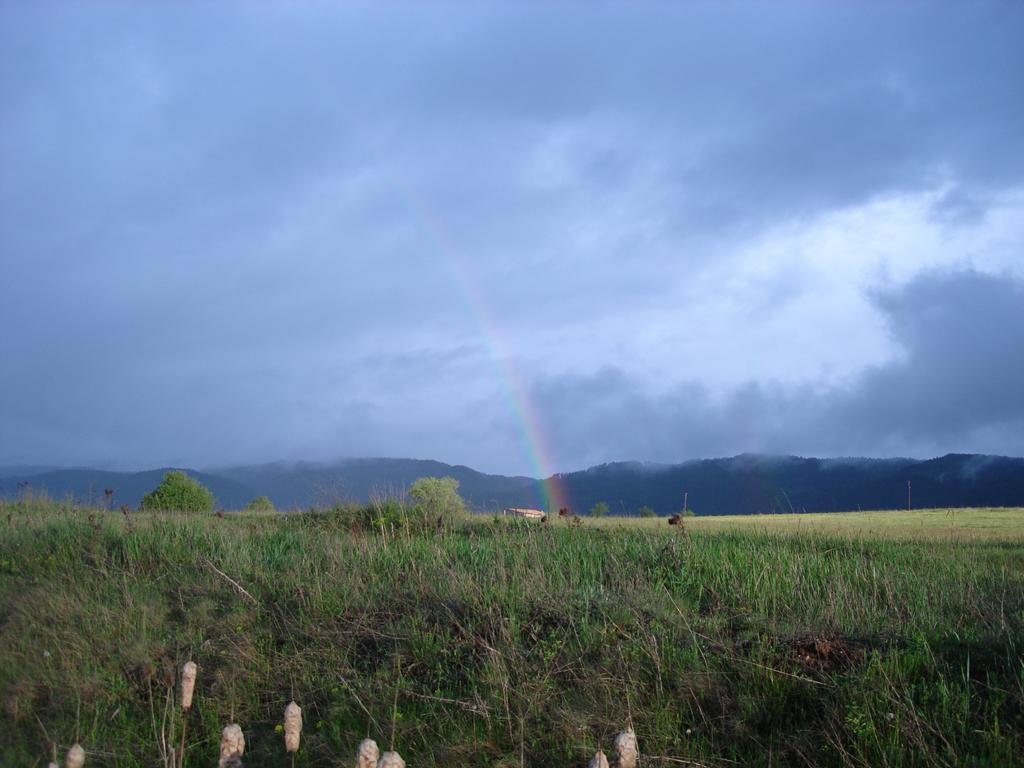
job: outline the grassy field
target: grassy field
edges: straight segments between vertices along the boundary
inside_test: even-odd
[[[276,725],[292,696],[304,707],[305,726],[298,766],[352,765],[355,745],[366,735],[398,749],[411,766],[580,766],[630,720],[637,731],[644,766],[1020,766],[1024,752],[1024,511],[1011,509],[686,520],[681,530],[658,520],[625,525],[611,519],[575,525],[483,520],[430,532],[388,526],[357,531],[343,515],[123,515],[50,504],[19,504],[4,508],[0,541],[0,741],[4,766],[45,765],[51,743],[83,742],[92,766],[158,766],[176,670],[190,657],[200,665],[195,706],[189,718],[185,766],[215,766],[219,730],[233,718],[247,732],[246,766],[290,766]]]
[[[934,509],[909,511],[875,511],[834,513],[709,516],[685,518],[683,524],[692,532],[744,531],[749,532],[839,535],[859,537],[878,537],[917,540],[923,539],[957,541],[969,540],[1024,541],[1024,508],[976,508],[972,509]],[[585,520],[586,524],[612,528],[625,526],[647,529],[660,529],[666,525],[665,518],[641,518],[607,517]],[[567,524],[564,519],[553,518],[552,522],[562,525]]]

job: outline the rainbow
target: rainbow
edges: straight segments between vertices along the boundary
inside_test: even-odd
[[[405,199],[425,234],[443,261],[456,290],[474,318],[497,366],[501,381],[511,402],[523,439],[526,455],[534,475],[538,478],[542,505],[548,512],[555,512],[568,505],[568,496],[560,474],[554,472],[553,454],[540,415],[531,398],[528,384],[514,364],[514,356],[470,263],[445,233],[443,223],[422,195],[417,194],[411,180],[396,173],[397,185],[404,193]]]

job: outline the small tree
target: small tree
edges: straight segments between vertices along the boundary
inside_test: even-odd
[[[589,515],[592,517],[605,517],[609,512],[609,505],[603,501],[599,501],[589,511]]]
[[[638,512],[638,516],[644,518],[649,518],[655,516],[655,512],[650,506],[644,505],[639,508]]]
[[[250,501],[245,508],[246,511],[274,511],[274,506],[272,501],[266,496],[258,496]]]
[[[141,510],[154,510],[208,512],[213,510],[213,497],[210,491],[197,481],[181,471],[168,471],[156,489],[144,495],[140,504]]]
[[[409,495],[423,512],[441,517],[447,520],[452,520],[466,512],[465,502],[458,493],[459,483],[456,479],[449,477],[423,477],[414,481],[409,490]]]

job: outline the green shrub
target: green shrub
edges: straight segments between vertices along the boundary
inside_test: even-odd
[[[592,517],[605,517],[609,512],[609,505],[605,502],[601,501],[592,506],[588,514]]]
[[[449,477],[425,477],[417,479],[410,487],[409,495],[418,511],[429,517],[438,519],[444,523],[452,523],[466,513],[465,503],[458,492],[459,483],[456,479]]]
[[[655,517],[655,511],[649,506],[644,505],[640,507],[637,513],[639,517],[646,518]]]
[[[141,510],[209,512],[213,510],[213,497],[210,491],[197,481],[181,471],[168,471],[156,489],[144,495],[140,504]]]
[[[443,478],[427,477],[417,479],[410,487],[408,494],[409,502],[392,496],[376,498],[366,505],[350,502],[334,506],[328,512],[329,517],[340,526],[349,530],[418,533],[453,527],[466,513],[466,506],[458,491],[458,481],[449,477]]]
[[[251,511],[274,511],[274,506],[272,501],[266,496],[258,496],[250,501],[246,506],[244,510]]]
[[[457,519],[454,515],[448,516],[434,512],[428,505],[404,503],[400,498],[389,497],[376,499],[365,505],[349,502],[336,505],[326,511],[328,519],[341,528],[352,531],[392,534],[397,533],[421,534],[441,528],[449,528]]]
[[[342,528],[355,531],[373,531],[378,532],[382,529],[386,532],[396,529],[403,529],[407,527],[404,511],[406,507],[397,499],[388,498],[376,500],[369,504],[360,504],[350,501],[334,505],[327,510],[327,516]]]

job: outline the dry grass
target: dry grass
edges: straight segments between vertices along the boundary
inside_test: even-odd
[[[962,541],[1024,541],[1024,508],[967,508],[963,509],[935,509],[907,511],[870,511],[858,512],[687,517],[682,520],[682,528],[694,532],[712,532],[735,531],[786,534],[811,534],[915,540]],[[585,525],[609,529],[625,527],[646,530],[668,528],[665,518],[585,518]],[[569,524],[555,517],[548,522],[556,526]]]

